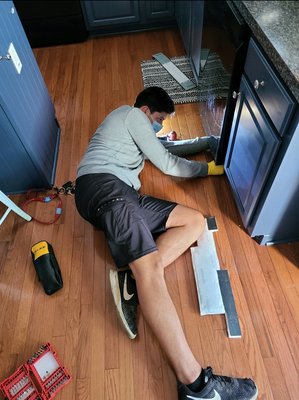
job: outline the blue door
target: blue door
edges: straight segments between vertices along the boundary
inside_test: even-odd
[[[256,99],[245,77],[243,75],[240,87],[240,95],[236,107],[225,163],[225,171],[232,187],[235,198],[245,227],[248,227],[260,197],[281,141],[275,133],[262,108]]]
[[[0,159],[1,163],[0,174],[0,189],[7,193],[14,193],[23,192],[33,187],[38,188],[47,188],[52,186],[54,181],[60,130],[56,120],[54,108],[47,89],[20,21],[13,3],[9,1],[0,1],[0,57],[0,96],[0,127],[1,131],[0,140]],[[24,168],[28,168],[29,164],[31,166],[28,180],[25,177]]]

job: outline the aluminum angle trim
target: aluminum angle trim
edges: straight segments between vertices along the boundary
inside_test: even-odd
[[[158,53],[151,56],[160,63],[170,74],[185,90],[189,90],[196,87],[196,86],[179,68],[175,66],[169,58],[162,53]]]
[[[204,315],[225,314],[225,311],[220,288],[217,271],[220,270],[217,254],[212,231],[209,231],[206,226],[201,238],[198,242],[198,246],[191,248],[192,263],[194,272],[200,310],[200,314]]]

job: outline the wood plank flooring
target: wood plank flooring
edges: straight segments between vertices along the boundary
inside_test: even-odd
[[[56,396],[57,400],[173,400],[177,398],[175,377],[151,331],[140,315],[138,322],[139,336],[131,342],[121,330],[115,311],[108,281],[108,274],[113,262],[102,233],[95,230],[79,216],[75,209],[73,197],[69,196],[64,199],[63,215],[56,224],[48,226],[32,222],[27,223],[11,213],[0,229],[0,381],[7,377],[33,354],[42,343],[50,342],[74,379]],[[197,208],[205,215],[215,215],[220,229],[214,236],[221,267],[229,270],[232,287],[243,334],[242,339],[228,339],[224,316],[200,316],[190,253],[186,252],[166,270],[167,285],[180,317],[191,347],[203,366],[211,365],[217,373],[254,377],[259,387],[259,400],[298,400],[299,391],[299,243],[268,247],[257,245],[243,229],[226,176],[190,180],[174,179],[163,175],[149,163],[142,173],[143,192],[169,199]],[[183,46],[178,32],[173,29],[91,39],[83,43],[35,49],[34,52],[53,101],[61,128],[61,140],[55,185],[75,179],[77,166],[91,136],[106,114],[122,104],[133,104],[135,97],[143,88],[139,61],[151,58],[154,53],[163,52],[170,57],[184,55]],[[52,244],[61,268],[65,287],[53,296],[46,296],[38,281],[31,260],[30,247],[39,240],[47,240]],[[176,106],[176,116],[165,123],[165,132],[173,128],[183,137],[193,137],[204,134],[197,103]],[[28,211],[41,218],[51,218],[54,206],[35,204]],[[208,153],[192,157],[198,160],[210,159]],[[11,196],[18,203],[24,196]]]

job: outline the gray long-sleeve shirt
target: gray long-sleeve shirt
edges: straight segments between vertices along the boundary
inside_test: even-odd
[[[99,173],[109,173],[114,175],[137,190],[140,188],[141,184],[139,178],[139,173],[143,170],[145,158],[149,159],[152,163],[164,173],[176,177],[193,177],[206,176],[208,171],[207,164],[188,160],[173,155],[167,151],[157,138],[154,132],[149,119],[140,109],[129,106],[122,106],[111,112],[97,129],[90,142],[86,152],[79,165],[77,175],[78,177],[86,174]]]

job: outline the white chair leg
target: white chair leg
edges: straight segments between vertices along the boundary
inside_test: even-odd
[[[7,196],[1,191],[0,192],[0,202],[1,202],[7,207],[8,207],[4,214],[3,215],[0,220],[0,225],[1,225],[11,210],[12,211],[13,211],[21,217],[28,221],[29,221],[33,218],[30,215],[25,212],[19,207]]]

